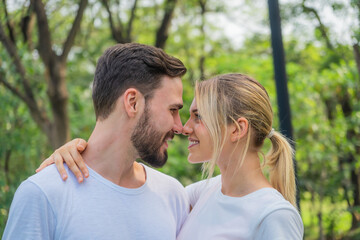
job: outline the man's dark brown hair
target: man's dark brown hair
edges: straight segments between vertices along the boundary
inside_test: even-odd
[[[154,90],[160,87],[161,81],[163,76],[176,77],[182,77],[186,72],[186,68],[180,60],[167,54],[161,49],[155,47],[134,43],[129,43],[125,44],[118,44],[107,49],[99,59],[97,65],[94,78],[92,95],[96,117],[98,119],[106,119],[114,109],[116,101],[127,89],[132,87],[138,89],[144,96],[146,101],[150,99],[153,95]]]

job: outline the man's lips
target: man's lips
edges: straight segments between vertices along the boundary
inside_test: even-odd
[[[169,137],[167,138],[166,138],[163,144],[167,150],[168,147],[168,141],[172,141],[173,137]]]

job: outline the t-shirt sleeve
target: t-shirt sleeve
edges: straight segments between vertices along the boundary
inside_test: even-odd
[[[200,196],[203,189],[204,183],[203,181],[199,181],[201,182],[194,183],[189,185],[185,187],[188,196],[189,202],[192,208],[193,207],[194,207],[196,203]]]
[[[181,189],[179,193],[180,195],[178,204],[177,209],[178,207],[177,213],[178,211],[177,218],[177,229],[176,236],[178,235],[188,215],[190,210],[190,206],[187,194],[186,193],[184,190],[183,186],[181,184]]]
[[[27,179],[20,185],[15,194],[10,208],[9,215],[2,239],[6,240],[15,239],[53,239],[55,228],[55,218],[54,213],[45,195],[37,185]]]
[[[220,175],[210,179],[202,180],[200,181],[189,185],[185,188],[188,195],[189,200],[191,207],[194,207],[197,202],[203,193],[207,192],[208,189],[214,187],[218,186],[221,182],[221,177]]]
[[[303,238],[304,229],[302,221],[300,215],[293,210],[287,209],[280,209],[271,213],[264,218],[260,225],[256,235],[257,235],[256,239],[286,240],[290,239],[295,240],[302,240]]]

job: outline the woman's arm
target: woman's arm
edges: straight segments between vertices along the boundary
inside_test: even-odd
[[[36,171],[37,172],[54,163],[55,163],[60,175],[65,182],[68,176],[66,171],[64,167],[64,161],[70,169],[77,178],[79,182],[83,182],[83,177],[87,178],[89,175],[89,173],[85,163],[80,153],[81,153],[86,149],[87,143],[85,140],[78,138],[67,143],[61,147],[56,150],[50,157],[44,160]]]

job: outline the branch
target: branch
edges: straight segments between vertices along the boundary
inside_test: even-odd
[[[165,11],[163,19],[159,28],[156,35],[156,39],[155,46],[160,48],[164,48],[165,46],[166,41],[168,37],[168,32],[171,22],[173,15],[174,10],[177,2],[177,0],[167,0],[165,6]]]
[[[360,76],[360,52],[359,45],[358,43],[354,43],[353,46],[353,50],[355,59],[358,72],[359,76]]]
[[[21,29],[23,36],[24,43],[26,43],[27,44],[30,51],[33,51],[32,37],[32,34],[35,22],[35,14],[33,11],[33,7],[30,3],[27,13],[21,19]]]
[[[0,73],[0,82],[16,96],[20,98],[29,108],[30,109],[30,113],[34,120],[43,131],[48,132],[50,127],[50,122],[46,115],[44,110],[39,108],[35,100],[34,99],[27,96],[24,96],[19,90],[14,87],[3,78],[4,74]]]
[[[315,9],[310,7],[305,6],[305,1],[307,0],[303,0],[302,5],[302,7],[305,13],[313,13],[319,24],[319,29],[321,33],[321,34],[325,41],[327,46],[330,50],[333,50],[334,48],[328,36],[326,28],[324,24],[323,24],[319,15]]]
[[[108,5],[108,0],[102,0],[102,2],[108,13],[109,17],[109,21],[110,27],[112,34],[113,37],[116,42],[120,43],[124,43],[126,42],[123,36],[122,31],[123,28],[122,27],[121,28],[122,24],[119,18],[119,26],[121,26],[117,28],[114,24],[113,17],[112,18],[112,13],[110,10],[109,3]]]
[[[134,4],[131,10],[131,15],[128,23],[127,32],[127,38],[129,42],[131,41],[131,37],[132,27],[133,21],[135,17],[136,7],[137,9],[137,4],[138,0],[135,0],[134,3]]]
[[[117,22],[119,26],[117,27],[122,31],[124,28],[122,21],[120,17],[120,14],[119,13],[121,12],[121,0],[117,0],[118,6],[118,8],[114,11],[119,14],[116,14],[115,14]]]
[[[21,62],[20,58],[17,53],[16,47],[5,34],[1,23],[0,26],[0,40],[4,46],[11,58],[20,76],[21,81],[25,91],[25,95],[20,93],[17,89],[9,84],[3,77],[4,74],[0,74],[0,82],[23,101],[29,107],[31,115],[35,121],[44,131],[48,131],[49,127],[49,121],[46,115],[44,110],[40,109],[36,101],[28,80],[25,75],[25,69]]]
[[[204,15],[206,12],[206,5],[207,1],[205,0],[199,0],[199,4],[201,9],[201,15]]]
[[[0,40],[4,46],[11,58],[17,70],[20,75],[21,80],[24,87],[25,93],[27,97],[31,99],[35,99],[31,89],[30,84],[27,78],[26,79],[25,69],[21,62],[20,58],[17,53],[16,47],[11,41],[5,34],[4,30],[1,24],[0,25]]]
[[[18,89],[14,87],[4,79],[3,74],[2,72],[0,75],[0,83],[1,83],[7,88],[15,95],[20,98],[20,99],[26,103],[28,100]]]
[[[12,42],[15,43],[14,29],[12,24],[11,24],[9,16],[7,10],[6,0],[3,0],[4,10],[6,20],[6,24],[9,31],[9,35]]]
[[[63,51],[61,57],[61,61],[64,62],[65,62],[70,51],[74,43],[76,35],[80,28],[80,26],[84,11],[87,5],[88,1],[89,0],[81,0],[77,14],[67,38],[63,46]]]
[[[49,66],[52,59],[56,56],[52,49],[51,36],[50,32],[47,18],[45,10],[44,5],[41,0],[31,0],[31,3],[34,7],[35,12],[37,17],[38,35],[39,40],[39,44],[38,48],[40,55],[44,62],[46,66]]]
[[[201,42],[201,55],[199,60],[200,78],[202,80],[206,79],[205,78],[205,59],[206,61],[205,54],[205,38],[206,40],[205,31],[205,15],[207,11],[206,6],[207,1],[205,0],[199,0],[199,4],[201,9],[201,21],[200,30],[203,38]]]

